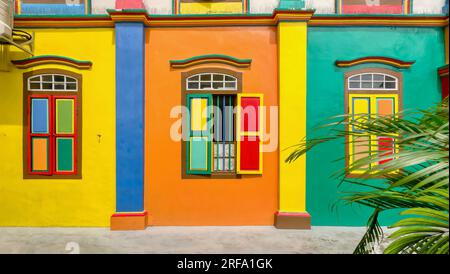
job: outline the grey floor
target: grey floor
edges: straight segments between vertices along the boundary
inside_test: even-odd
[[[151,227],[144,231],[111,231],[107,228],[0,228],[0,253],[138,253],[192,253],[196,254],[209,253],[299,253],[303,254],[314,253],[351,253],[361,238],[365,230],[364,228],[340,227],[314,227],[310,230],[279,230],[272,227]]]

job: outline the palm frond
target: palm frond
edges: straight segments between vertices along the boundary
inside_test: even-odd
[[[381,117],[373,117],[366,114],[356,115],[341,115],[333,117],[311,131],[317,136],[303,139],[296,145],[289,148],[293,150],[285,161],[289,163],[295,161],[317,146],[342,139],[346,146],[365,145],[358,137],[371,136],[391,137],[396,148],[392,154],[387,155],[384,147],[371,141],[366,150],[346,156],[359,158],[344,168],[333,173],[331,177],[340,179],[340,184],[344,183],[364,187],[365,191],[343,193],[342,202],[349,204],[357,204],[373,208],[374,212],[369,219],[366,233],[354,252],[358,254],[367,254],[373,252],[373,244],[378,242],[382,236],[382,231],[378,223],[378,216],[381,212],[394,209],[402,209],[401,216],[404,217],[390,228],[399,228],[389,237],[393,240],[386,249],[385,253],[449,254],[448,236],[449,232],[448,220],[449,200],[449,112],[447,100],[427,110],[405,111],[397,115]],[[353,174],[356,179],[346,179],[347,174]],[[322,138],[318,132],[326,130]],[[383,178],[383,180],[369,181],[374,178]],[[335,160],[341,162],[346,157]]]
[[[381,210],[377,208],[370,217],[368,223],[366,232],[354,251],[354,254],[369,254],[373,253],[375,248],[375,244],[379,244],[383,237],[383,231],[378,221],[378,217]]]

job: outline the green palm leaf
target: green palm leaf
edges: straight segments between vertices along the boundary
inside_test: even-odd
[[[379,214],[388,210],[401,209],[402,219],[390,227],[398,229],[389,236],[392,241],[383,253],[449,254],[449,227],[448,223],[449,195],[449,124],[448,98],[440,104],[427,110],[401,112],[398,116],[378,117],[370,117],[366,114],[352,116],[342,115],[331,118],[323,124],[316,127],[312,132],[317,136],[323,135],[324,137],[303,138],[298,145],[290,147],[292,151],[285,161],[289,163],[294,161],[315,147],[325,143],[341,139],[349,146],[359,143],[358,138],[347,137],[374,136],[391,137],[398,148],[393,155],[384,155],[385,151],[371,145],[358,155],[369,155],[354,162],[349,166],[335,172],[332,176],[341,179],[341,183],[357,185],[366,188],[366,191],[344,193],[342,201],[349,204],[357,204],[373,208],[374,212],[369,219],[366,232],[355,250],[357,254],[373,253],[373,245],[384,237],[378,222]],[[348,174],[360,169],[365,169],[358,179],[345,179]],[[353,127],[360,129],[363,133],[346,130]],[[373,178],[384,178],[375,182],[368,180]],[[317,134],[323,130],[327,130],[325,134]]]

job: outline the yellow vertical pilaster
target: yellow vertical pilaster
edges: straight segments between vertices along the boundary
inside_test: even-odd
[[[279,82],[279,91],[280,121],[279,128],[280,132],[279,183],[279,211],[297,213],[306,212],[306,157],[303,156],[293,163],[284,163],[290,152],[285,149],[296,144],[306,135],[306,116],[307,82],[307,22],[280,22],[278,26]]]

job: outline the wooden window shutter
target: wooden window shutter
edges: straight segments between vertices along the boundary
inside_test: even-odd
[[[238,94],[237,101],[237,114],[236,118],[237,136],[237,174],[262,174],[263,167],[262,154],[263,112],[262,114],[263,99],[263,95],[259,94]]]
[[[187,107],[189,111],[189,115],[187,115],[186,127],[187,127],[188,138],[186,148],[186,170],[187,174],[211,174],[211,158],[212,140],[211,127],[212,119],[211,115],[212,95],[210,94],[189,94],[187,97]]]

